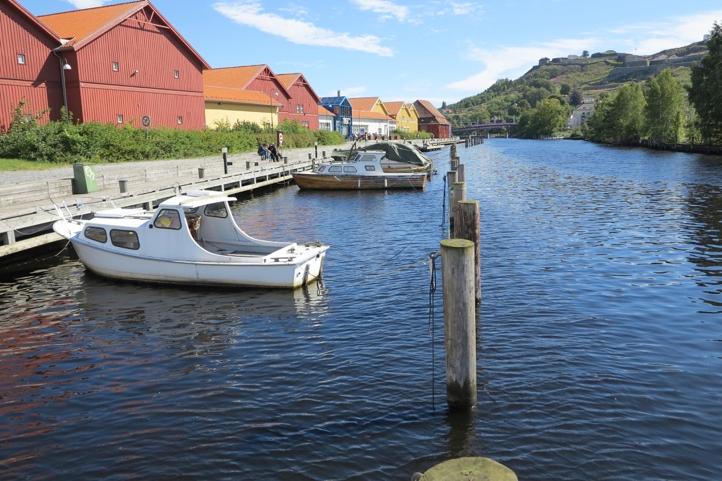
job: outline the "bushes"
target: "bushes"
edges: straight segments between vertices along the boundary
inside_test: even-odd
[[[183,131],[168,129],[139,129],[128,126],[120,128],[113,125],[92,123],[74,124],[68,115],[64,115],[62,120],[42,125],[37,124],[38,115],[29,115],[24,112],[22,103],[16,110],[9,132],[0,135],[0,157],[61,163],[82,162],[111,162],[198,157],[217,153],[224,147],[228,147],[230,152],[242,152],[255,151],[259,143],[276,143],[276,129],[264,128],[248,123],[237,123],[233,125],[219,125],[217,130]],[[335,145],[343,143],[341,135],[334,132],[313,132],[295,122],[285,121],[277,127],[284,133],[284,148],[308,147],[317,142],[321,145]]]

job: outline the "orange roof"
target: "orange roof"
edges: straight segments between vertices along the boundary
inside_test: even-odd
[[[203,70],[211,68],[200,55],[148,0],[141,0],[105,6],[57,13],[38,17],[40,21],[49,27],[62,39],[68,40],[61,48],[78,50],[136,13],[146,8],[151,9],[153,13],[152,22],[168,29],[197,61]]]
[[[318,114],[322,116],[335,116],[335,114],[334,113],[323,106],[319,104],[318,109]]]
[[[376,112],[370,111],[359,110],[353,109],[352,113],[354,119],[360,119],[383,120],[395,120],[384,114]]]
[[[276,77],[279,81],[287,90],[291,88],[301,75],[300,73],[290,73],[286,74],[277,74]]]
[[[348,99],[351,104],[353,111],[359,110],[360,111],[370,111],[379,99],[379,97],[362,97],[358,98],[350,98]]]
[[[58,34],[60,38],[70,40],[69,44],[73,44],[90,36],[110,24],[116,24],[148,3],[143,0],[117,4],[107,6],[62,12],[38,17],[44,23]]]
[[[243,66],[219,68],[210,69],[203,72],[204,84],[209,85],[220,86],[244,89],[257,77],[260,75],[267,66],[265,65],[252,65],[250,66]]]
[[[271,97],[262,92],[232,88],[212,86],[204,85],[204,96],[207,101],[220,101],[241,104],[245,104],[267,106],[281,106],[282,104],[276,101],[272,101]]]
[[[384,102],[384,105],[391,116],[393,117],[397,116],[405,102],[401,101],[394,101],[392,102]]]

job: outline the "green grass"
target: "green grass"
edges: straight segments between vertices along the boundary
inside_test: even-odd
[[[32,161],[17,159],[8,159],[0,158],[0,171],[9,171],[32,170],[44,170],[62,167],[69,164],[61,164],[48,162]]]

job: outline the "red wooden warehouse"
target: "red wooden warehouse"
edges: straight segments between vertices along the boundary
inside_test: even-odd
[[[318,107],[320,100],[302,73],[290,73],[288,74],[278,74],[277,78],[284,86],[289,93],[291,97],[286,107],[279,113],[281,121],[286,120],[293,120],[312,130],[319,130],[319,124]]]
[[[47,112],[38,120],[43,121],[57,118],[62,104],[62,98],[60,80],[60,61],[52,53],[54,49],[60,46],[60,42],[54,33],[40,22],[14,0],[0,0],[0,81],[0,131],[9,128],[14,111],[21,101],[25,102],[25,112],[34,113]]]
[[[39,20],[57,34],[64,42],[59,52],[68,66],[64,69],[68,107],[76,121],[110,123],[140,127],[194,129],[204,129],[205,121],[202,71],[210,67],[203,59],[157,10],[149,1],[139,1],[41,16]]]
[[[445,116],[440,112],[427,100],[418,100],[413,104],[419,115],[419,130],[431,133],[433,134],[435,138],[447,138],[451,136],[451,126]]]

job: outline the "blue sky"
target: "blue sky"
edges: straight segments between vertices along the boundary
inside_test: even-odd
[[[267,63],[276,73],[303,72],[319,96],[334,95],[337,90],[348,96],[379,96],[384,100],[412,100],[425,97],[438,105],[444,100],[449,103],[481,91],[500,78],[516,78],[544,56],[553,57],[612,49],[622,52],[646,54],[700,40],[711,28],[714,21],[722,21],[722,5],[719,0],[698,0],[683,2],[676,0],[608,0],[601,2],[562,0],[499,0],[495,1],[439,0],[337,0],[333,2],[286,0],[153,0],[154,4],[213,67]],[[97,0],[20,0],[24,6],[37,15],[116,2]]]

